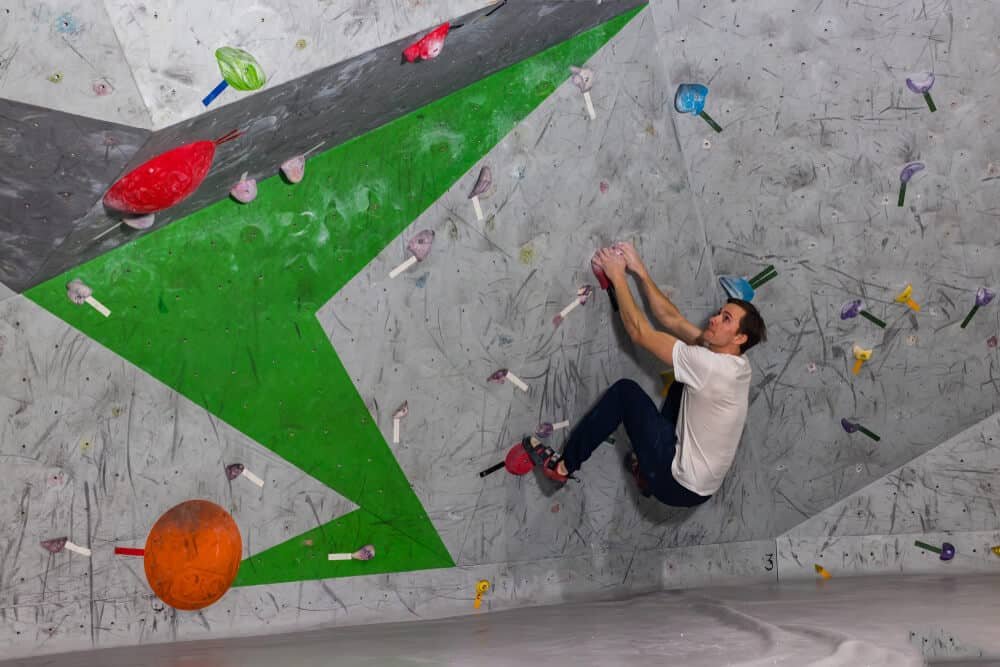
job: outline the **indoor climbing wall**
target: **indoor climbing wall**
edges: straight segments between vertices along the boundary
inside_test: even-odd
[[[0,59],[4,162],[0,167],[4,244],[0,252],[0,384],[4,414],[0,517],[0,643],[6,655],[460,614],[671,587],[894,571],[988,571],[996,534],[989,481],[995,428],[996,275],[991,253],[997,177],[988,112],[996,18],[978,4],[904,2],[891,10],[773,5],[541,1],[516,9],[504,3],[382,3],[319,15],[299,5],[234,15],[192,5],[189,15],[123,3],[96,10],[11,7],[20,35],[37,34],[34,45]],[[630,344],[588,266],[594,247],[631,239],[683,313],[702,323],[731,291],[753,289],[772,339],[750,354],[755,374],[750,416],[738,460],[715,500],[695,510],[675,510],[638,496],[621,465],[625,438],[598,450],[578,483],[557,491],[535,476],[485,475],[522,436],[552,423],[554,447],[609,383],[628,375],[658,395],[663,367]],[[218,559],[184,561],[184,539],[207,532]],[[950,538],[958,552],[951,562],[934,555]]]

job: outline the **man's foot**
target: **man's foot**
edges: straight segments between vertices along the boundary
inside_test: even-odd
[[[565,484],[569,478],[569,474],[561,455],[551,450],[551,452],[544,461],[542,467],[543,474],[549,479],[560,484]]]
[[[624,463],[626,468],[632,475],[638,487],[640,492],[643,497],[651,497],[651,492],[648,487],[648,482],[639,469],[639,465],[637,457],[634,452],[630,452],[625,455]]]
[[[538,443],[535,448],[538,457],[542,459],[541,468],[545,477],[559,484],[565,484],[569,478],[569,473],[563,460],[561,454],[557,453],[550,447]]]
[[[534,437],[526,435],[521,444],[533,463],[540,466],[545,477],[562,485],[571,477],[560,454]]]

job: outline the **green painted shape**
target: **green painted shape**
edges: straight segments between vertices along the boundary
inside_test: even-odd
[[[359,509],[243,561],[236,586],[455,566],[453,561],[316,318],[316,312],[568,76],[568,65],[583,63],[626,24],[641,7],[310,160],[304,182],[291,187],[276,176],[260,183],[258,199],[245,207],[226,199],[27,291],[26,296],[357,504]],[[109,319],[66,299],[65,284],[75,276],[84,280],[113,312]],[[375,544],[378,556],[370,562],[328,562],[326,553],[352,551],[367,543]]]

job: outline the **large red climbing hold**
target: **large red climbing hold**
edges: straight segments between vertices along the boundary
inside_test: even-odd
[[[437,57],[443,49],[444,42],[450,28],[450,23],[445,22],[408,47],[403,52],[403,56],[406,61],[412,63],[418,60],[428,60]]]
[[[242,133],[233,131],[214,141],[198,141],[174,148],[147,161],[118,180],[106,193],[103,200],[105,207],[116,212],[135,215],[144,215],[161,211],[175,205],[189,196],[199,187],[212,165],[216,146],[238,137]]]

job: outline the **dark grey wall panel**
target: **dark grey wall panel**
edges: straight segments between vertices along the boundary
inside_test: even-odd
[[[0,98],[0,281],[18,292],[32,285],[31,277],[36,273],[52,250],[74,231],[75,221],[86,215],[150,135],[149,131],[55,111]]]

